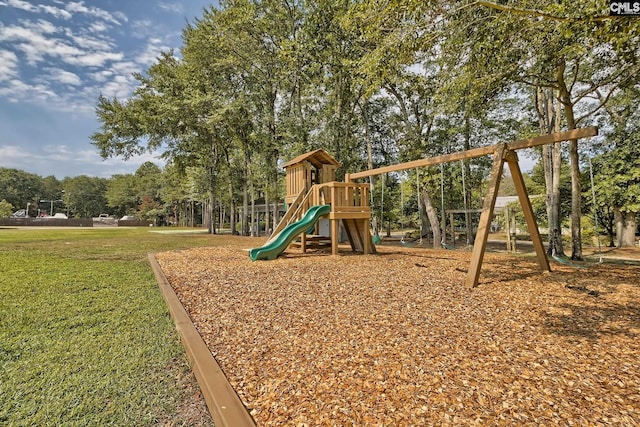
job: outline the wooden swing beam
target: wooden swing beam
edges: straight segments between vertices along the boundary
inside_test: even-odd
[[[409,169],[435,165],[460,160],[480,157],[493,154],[493,163],[487,193],[484,199],[483,206],[466,281],[467,286],[472,288],[478,285],[480,270],[486,249],[489,231],[504,165],[505,161],[509,167],[536,253],[539,266],[541,270],[550,271],[549,263],[530,202],[519,165],[516,150],[535,147],[559,142],[576,140],[597,135],[598,131],[597,127],[587,127],[564,132],[561,132],[484,147],[428,158],[398,164],[345,175],[345,182],[351,182],[356,179]]]

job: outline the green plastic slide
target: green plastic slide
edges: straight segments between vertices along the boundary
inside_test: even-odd
[[[261,260],[274,260],[287,248],[293,239],[303,232],[309,231],[315,224],[318,219],[323,216],[329,214],[331,207],[330,205],[318,205],[310,208],[302,219],[287,226],[277,235],[275,239],[261,247],[250,250],[249,254],[252,261]]]

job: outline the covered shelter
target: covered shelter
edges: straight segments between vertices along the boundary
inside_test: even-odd
[[[323,184],[335,181],[336,169],[342,165],[331,155],[322,149],[317,150],[300,155],[294,158],[283,165],[286,175],[286,190],[285,201],[287,205],[291,205],[301,192],[306,192],[315,184]]]

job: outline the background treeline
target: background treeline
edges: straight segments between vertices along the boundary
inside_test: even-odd
[[[163,169],[152,163],[148,162],[141,165],[134,174],[120,174],[107,178],[92,177],[84,175],[60,180],[53,176],[43,177],[20,170],[4,168],[0,168],[0,217],[8,217],[15,211],[22,209],[27,210],[30,217],[63,213],[70,217],[89,218],[96,217],[101,214],[108,214],[119,218],[126,215],[134,216],[138,219],[154,221],[158,225],[172,224],[186,226],[194,226],[202,223],[200,201],[206,199],[206,190],[199,190],[194,182],[177,175],[173,167],[167,167]]]
[[[599,125],[600,138],[547,147],[533,155],[539,159],[540,193],[545,195],[544,222],[552,230],[571,227],[571,256],[582,258],[583,215],[597,212],[621,245],[633,244],[640,207],[639,90],[640,20],[608,16],[608,4],[593,0],[508,2],[427,0],[399,2],[379,1],[335,1],[233,0],[203,11],[203,16],[184,29],[181,51],[163,53],[152,66],[136,76],[139,84],[129,99],[99,99],[95,110],[102,127],[91,138],[103,157],[120,156],[125,158],[149,150],[160,150],[168,164],[167,172],[186,187],[177,197],[184,201],[191,190],[202,198],[203,220],[214,232],[222,205],[241,223],[240,230],[247,234],[257,220],[255,205],[257,198],[270,205],[283,196],[281,162],[306,151],[322,147],[342,162],[339,179],[344,173],[578,127]],[[388,223],[411,206],[435,236],[442,232],[444,209],[470,209],[480,207],[490,158],[372,179],[375,223]],[[276,208],[261,218],[268,225],[278,220]],[[549,239],[556,251],[563,254],[562,239]]]

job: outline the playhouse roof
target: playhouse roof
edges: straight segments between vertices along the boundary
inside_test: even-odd
[[[325,151],[320,149],[314,151],[303,154],[298,156],[284,164],[283,167],[286,168],[302,162],[307,161],[311,163],[314,167],[319,168],[326,164],[333,165],[338,167],[342,165],[338,162],[335,158]]]

